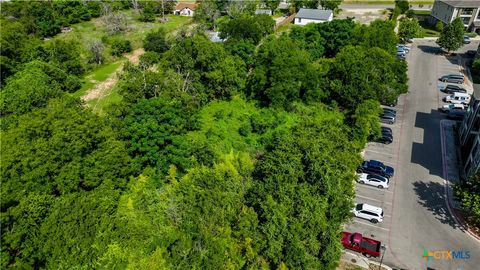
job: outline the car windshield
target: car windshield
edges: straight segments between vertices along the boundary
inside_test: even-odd
[[[363,208],[363,204],[357,204],[356,206],[356,210],[359,211]]]

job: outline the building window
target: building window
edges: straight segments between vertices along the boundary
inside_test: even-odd
[[[298,18],[298,23],[301,23],[301,18]]]
[[[473,8],[464,8],[460,10],[460,15],[472,15],[473,13]]]
[[[470,21],[470,17],[463,17],[461,18],[464,25],[468,25]]]

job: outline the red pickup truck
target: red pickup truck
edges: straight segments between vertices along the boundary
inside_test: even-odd
[[[359,233],[342,232],[342,239],[341,241],[343,246],[348,249],[362,253],[365,257],[380,257],[381,242],[376,240],[364,237]]]

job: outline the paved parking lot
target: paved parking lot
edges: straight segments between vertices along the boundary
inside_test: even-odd
[[[446,158],[442,154],[448,155],[447,151],[442,151],[440,128],[440,121],[445,121],[445,115],[437,109],[443,105],[442,98],[447,95],[440,91],[445,85],[437,79],[445,74],[462,72],[467,77],[463,64],[464,60],[458,56],[445,56],[434,40],[417,40],[413,45],[407,59],[409,67],[409,93],[400,97],[397,107],[397,122],[393,125],[381,124],[392,128],[394,140],[389,146],[378,143],[369,143],[364,154],[365,159],[375,159],[395,168],[395,176],[391,178],[389,190],[383,190],[358,184],[356,185],[357,203],[366,203],[383,208],[385,215],[384,222],[375,224],[365,220],[355,218],[346,226],[348,231],[358,232],[387,244],[384,261],[387,265],[399,268],[415,270],[420,269],[438,270],[449,269],[460,270],[477,269],[480,264],[480,243],[464,232],[451,216],[447,207],[443,163]],[[434,260],[428,263],[422,256],[425,250],[460,250],[469,251],[473,255],[467,260]],[[477,48],[479,42],[474,42],[459,49],[459,53]],[[468,90],[472,88],[471,82],[467,80],[463,86]]]

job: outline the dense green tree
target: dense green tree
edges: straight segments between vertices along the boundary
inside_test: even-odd
[[[280,0],[261,0],[261,1],[264,6],[272,11],[272,13],[277,9],[280,3]]]
[[[474,224],[480,228],[480,173],[469,178],[465,181],[458,184],[454,187],[455,196],[461,204],[462,208],[465,210],[468,215],[468,219]]]
[[[449,52],[454,51],[458,49],[463,45],[464,27],[461,18],[457,18],[449,24],[445,25],[437,41],[438,44]]]
[[[112,54],[112,55],[116,56],[120,56],[125,53],[131,52],[132,50],[132,46],[130,41],[129,40],[121,39],[114,39],[111,44]]]
[[[265,14],[261,14],[253,16],[243,16],[238,18],[232,19],[227,22],[220,27],[220,38],[224,39],[245,40],[253,42],[254,44],[258,44],[263,37],[269,34],[273,33],[275,22],[271,17]]]
[[[380,103],[376,100],[366,100],[358,105],[353,116],[354,124],[355,127],[354,130],[356,136],[356,140],[360,143],[359,147],[363,147],[369,138],[377,138],[381,135],[381,131],[380,124],[378,120],[381,113],[383,112],[380,106]]]
[[[300,49],[297,43],[288,36],[282,36],[280,37],[270,37],[263,42],[258,51],[254,67],[248,79],[248,90],[247,94],[259,100],[266,105],[283,106],[287,107],[294,101],[315,99],[319,100],[324,94],[320,84],[321,78],[315,65],[312,64],[310,55],[307,51]]]
[[[320,5],[325,9],[329,9],[333,11],[337,10],[342,1],[343,0],[319,0]]]
[[[269,146],[269,150],[260,159],[254,173],[254,185],[247,197],[258,215],[261,237],[257,240],[259,252],[271,263],[272,268],[277,268],[285,264],[288,268],[309,269],[333,269],[340,255],[340,247],[338,236],[344,222],[350,218],[349,208],[353,205],[354,190],[353,183],[355,168],[360,161],[360,156],[351,151],[355,148],[348,136],[348,128],[342,124],[341,114],[326,111],[320,106],[306,107],[300,106],[295,109],[302,118],[288,131],[279,133]]]
[[[369,48],[376,47],[383,49],[388,52],[394,55],[396,51],[396,44],[398,43],[398,39],[394,31],[395,26],[395,22],[389,21],[379,20],[375,20],[369,26],[363,25],[359,25],[355,32],[356,34],[355,39],[358,45],[362,45]]]
[[[398,7],[400,11],[401,14],[403,14],[408,11],[410,7],[409,8],[409,4],[408,0],[395,0],[395,7]]]
[[[226,41],[225,46],[226,50],[229,51],[230,54],[238,56],[244,61],[247,67],[251,67],[253,65],[254,61],[254,57],[256,48],[255,44],[251,44],[253,43],[246,41],[243,40],[239,41]]]
[[[215,20],[221,15],[221,10],[219,6],[223,4],[222,1],[202,1],[202,2],[196,9],[193,17],[196,22],[204,24],[207,28],[212,28],[214,25]]]
[[[246,76],[247,73],[245,63],[237,56],[230,56],[222,44],[213,43],[209,39],[202,35],[194,35],[196,36],[182,38],[167,52],[165,53],[165,57],[168,61],[167,66],[183,76],[184,89],[191,89],[188,91],[196,91],[208,99],[228,99],[236,92],[244,89]]]
[[[163,28],[159,28],[157,31],[151,32],[147,34],[143,42],[144,47],[145,51],[151,51],[159,53],[162,53],[168,50],[169,46],[166,40],[166,32]]]
[[[134,165],[137,171],[139,171],[146,166],[150,166],[156,168],[159,172],[166,173],[170,165],[174,165],[178,168],[183,171],[190,167],[190,152],[186,149],[183,135],[187,132],[195,128],[195,108],[185,95],[183,99],[179,98],[169,98],[165,96],[160,96],[154,98],[141,100],[137,103],[132,105],[124,119],[124,135],[129,142],[128,149],[133,158]]]
[[[366,48],[358,46],[347,46],[336,55],[335,60],[329,72],[331,94],[333,99],[343,106],[354,108],[365,100],[370,99],[374,99],[381,102],[393,102],[399,94],[406,92],[407,88],[406,83],[406,65],[401,61],[397,61],[394,56],[378,48]]]
[[[400,22],[398,32],[398,36],[403,39],[411,39],[415,37],[417,37],[421,30],[421,28],[416,18],[411,19],[407,18],[403,18]]]

